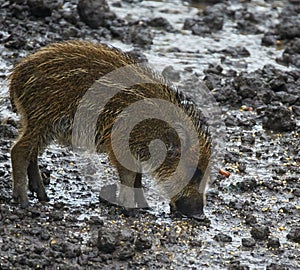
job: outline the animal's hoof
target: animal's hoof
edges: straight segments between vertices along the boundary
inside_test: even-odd
[[[21,202],[20,204],[20,207],[23,209],[25,209],[29,207],[29,201],[25,202]]]
[[[139,209],[135,208],[131,208],[125,209],[127,208],[122,208],[122,214],[123,212],[124,216],[129,217],[138,217],[140,212]]]
[[[50,199],[47,195],[39,196],[38,194],[37,198],[38,197],[39,202],[44,203],[46,203],[50,201]]]

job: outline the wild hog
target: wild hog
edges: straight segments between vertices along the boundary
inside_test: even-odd
[[[134,158],[142,162],[148,161],[152,154],[150,145],[152,141],[158,139],[164,143],[165,156],[162,163],[150,172],[160,185],[165,186],[171,190],[170,202],[171,210],[176,211],[191,217],[201,215],[205,201],[205,188],[207,180],[206,173],[208,169],[211,153],[211,141],[209,133],[200,120],[201,114],[192,103],[187,101],[182,93],[162,81],[157,82],[158,75],[149,68],[139,67],[134,59],[118,49],[102,44],[95,44],[83,41],[68,41],[49,45],[23,59],[20,63],[16,65],[10,77],[10,95],[13,108],[20,114],[22,127],[20,137],[11,149],[12,172],[13,182],[13,197],[24,207],[28,206],[28,189],[36,194],[40,202],[49,201],[38,169],[38,156],[53,140],[66,145],[71,145],[74,138],[75,117],[81,101],[98,80],[107,87],[118,88],[118,92],[108,100],[103,108],[97,108],[96,103],[92,105],[87,104],[83,105],[92,114],[94,110],[98,115],[95,125],[93,141],[97,152],[104,152],[108,154],[111,163],[116,169],[120,178],[121,186],[138,189],[132,196],[120,190],[119,200],[129,204],[133,201],[135,207],[143,207],[145,203],[141,180],[143,169],[137,170],[124,166],[124,162],[120,162],[117,152],[122,156],[122,141],[112,144],[112,136],[115,132],[120,139],[126,131],[126,125],[116,125],[122,122],[121,112],[140,100],[156,106],[158,120],[149,113],[150,118],[142,121],[133,127],[128,138],[129,149]],[[170,115],[184,113],[173,124],[159,119],[164,115],[164,105],[157,105],[156,101],[161,101],[171,105],[176,108]],[[125,73],[120,72],[118,78],[110,79],[105,76],[125,67],[131,67]],[[127,85],[122,83],[133,78],[140,78],[146,82]],[[100,87],[94,94],[93,100],[100,99],[104,96]],[[197,135],[192,139],[186,127],[194,129]],[[184,154],[186,160],[180,162]]]

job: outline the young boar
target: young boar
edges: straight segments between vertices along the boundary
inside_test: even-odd
[[[87,112],[86,119],[78,117],[79,121],[89,123],[89,116],[96,113],[97,119],[91,132],[96,151],[107,153],[111,163],[117,170],[121,184],[120,192],[118,198],[121,204],[130,207],[144,207],[146,203],[142,190],[141,175],[151,167],[155,167],[150,173],[170,194],[171,211],[177,211],[186,216],[195,217],[202,214],[205,201],[205,188],[208,180],[207,173],[211,152],[211,138],[201,122],[201,115],[191,102],[187,102],[183,94],[174,89],[162,80],[158,80],[158,75],[149,68],[138,66],[134,59],[117,49],[106,45],[80,41],[68,41],[49,45],[25,58],[14,68],[10,78],[10,95],[13,108],[21,115],[22,133],[11,149],[13,188],[13,198],[24,207],[28,206],[28,189],[36,194],[40,202],[49,201],[38,169],[38,156],[53,140],[66,145],[74,145],[74,139],[84,135],[84,130],[74,130],[78,124],[75,120],[77,112],[83,109]],[[149,118],[139,122],[128,132],[128,121],[121,115],[128,107],[140,101],[146,101],[137,115],[148,114]],[[147,169],[138,167],[160,151],[160,147],[151,148],[151,143],[157,139],[164,143],[161,149],[165,153],[160,164],[147,164]],[[129,152],[140,163],[136,168],[128,167],[119,159],[126,159],[123,149],[125,132],[129,134],[128,138]],[[103,87],[95,87],[95,81],[109,89],[118,88],[116,94],[106,101],[103,107],[97,105],[97,100],[103,101],[104,92]],[[171,123],[164,121],[165,105],[160,105],[159,101],[173,105],[170,115],[178,118]],[[91,104],[82,101],[90,89],[94,89]],[[196,130],[196,137],[192,138],[188,129]],[[134,196],[125,191],[127,187],[134,189]],[[124,72],[119,72],[117,76],[108,75],[128,67]]]

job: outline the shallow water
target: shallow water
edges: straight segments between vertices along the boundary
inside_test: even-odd
[[[221,64],[220,57],[224,54],[216,52],[231,46],[234,47],[246,47],[250,53],[249,57],[237,59],[229,58],[228,64],[222,63],[223,68],[232,68],[238,71],[252,71],[261,68],[267,64],[272,64],[278,68],[285,69],[285,67],[276,63],[274,59],[282,54],[282,50],[271,47],[265,47],[261,46],[261,40],[262,34],[250,35],[241,34],[234,28],[234,23],[230,21],[226,21],[222,30],[208,37],[192,36],[189,30],[182,30],[185,18],[192,18],[198,13],[199,9],[188,4],[182,5],[181,1],[145,1],[138,5],[128,5],[129,13],[123,8],[111,8],[121,17],[125,18],[129,17],[137,20],[147,17],[165,17],[180,33],[164,33],[162,36],[157,29],[151,50],[144,50],[150,63],[159,71],[163,70],[166,66],[171,65],[182,72],[187,67],[192,67],[194,71],[202,74],[203,69],[207,68],[208,64]],[[259,14],[270,13],[271,4],[268,4],[263,1],[251,1],[252,9]],[[278,8],[279,13],[280,7],[284,5],[280,0],[272,4]],[[241,8],[241,4],[234,4],[230,6],[234,10]],[[181,52],[169,52],[174,47],[179,48]],[[117,42],[117,45],[124,49],[124,45]],[[273,11],[271,16],[277,18]],[[272,23],[277,21],[273,18]]]

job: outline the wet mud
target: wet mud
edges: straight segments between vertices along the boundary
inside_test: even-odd
[[[299,4],[297,0],[273,1],[207,1],[200,4],[196,1],[101,1],[101,8],[96,8],[92,1],[25,1],[11,0],[0,2],[0,236],[0,269],[231,269],[292,270],[300,269],[300,91],[300,29]],[[195,99],[203,97],[198,93],[199,81],[203,82],[218,104],[225,128],[223,147],[219,153],[221,159],[216,167],[227,171],[231,175],[213,174],[207,194],[206,218],[195,220],[170,214],[168,203],[152,186],[152,179],[145,177],[145,191],[151,210],[142,210],[130,215],[117,206],[110,205],[98,199],[101,186],[117,184],[117,176],[105,155],[87,155],[53,144],[39,158],[41,172],[51,202],[42,205],[31,195],[29,209],[20,209],[12,200],[10,149],[18,135],[19,119],[12,111],[8,95],[8,77],[14,64],[23,57],[52,42],[70,39],[81,39],[109,43],[126,51],[142,61],[146,61],[170,80],[180,89]]]

